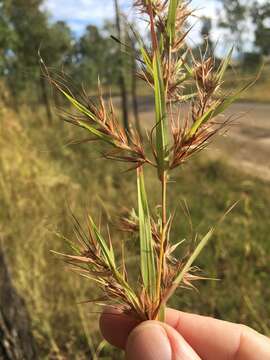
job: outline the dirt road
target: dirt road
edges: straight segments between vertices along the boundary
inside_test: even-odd
[[[213,158],[223,158],[232,165],[243,170],[252,175],[260,178],[264,180],[270,181],[270,104],[246,103],[236,103],[227,111],[227,115],[234,115],[238,117],[236,124],[231,127],[227,135],[218,137],[207,151],[208,155]],[[154,120],[153,105],[151,100],[141,98],[140,103],[140,110],[143,124],[149,124]]]
[[[270,104],[259,104],[237,103],[239,104],[234,104],[228,112],[228,114],[239,114],[240,118],[237,122],[239,124],[232,127],[227,136],[222,138],[216,143],[215,148],[218,156],[224,156],[231,164],[240,168],[252,175],[260,178],[264,180],[270,181]]]

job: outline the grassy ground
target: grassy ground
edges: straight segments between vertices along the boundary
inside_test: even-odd
[[[266,64],[262,69],[259,77],[255,84],[241,95],[238,101],[243,101],[263,103],[270,103],[270,65]],[[242,74],[239,69],[226,73],[227,79],[226,86],[230,89],[236,88],[242,84],[246,83],[252,79],[255,79],[258,73],[259,73],[259,69],[252,74],[248,73]]]
[[[65,243],[55,235],[55,231],[72,238],[72,230],[68,206],[83,220],[86,208],[90,209],[95,218],[111,224],[123,206],[136,207],[135,179],[132,172],[123,173],[124,168],[117,164],[100,159],[98,151],[93,151],[94,143],[74,146],[64,146],[67,141],[82,135],[59,121],[49,128],[44,121],[44,114],[40,111],[32,112],[25,107],[19,116],[5,109],[0,115],[0,192],[1,214],[0,233],[16,285],[25,298],[31,317],[41,359],[88,359],[100,341],[97,330],[98,308],[90,304],[76,305],[78,301],[97,297],[95,288],[85,280],[67,271],[63,263],[50,254],[50,249],[64,251]],[[202,269],[202,275],[220,280],[204,281],[198,284],[199,292],[180,289],[171,305],[182,309],[212,315],[232,321],[243,322],[261,331],[269,331],[270,296],[269,279],[270,247],[269,236],[269,205],[270,191],[269,184],[250,178],[232,169],[224,163],[208,161],[205,152],[175,174],[171,186],[169,200],[172,206],[178,206],[173,231],[174,242],[186,237],[189,246],[195,233],[202,234],[217,221],[233,202],[240,200],[239,204],[227,218],[197,263]],[[147,174],[147,188],[152,191],[150,196],[153,207],[159,203],[156,181],[149,170]],[[187,201],[191,214],[193,231],[180,206],[183,200]],[[106,346],[100,358],[119,359],[119,354],[112,355],[112,350]],[[120,245],[120,239],[115,227],[111,226],[115,247]],[[136,239],[128,239],[127,246],[130,252],[136,248]],[[186,244],[180,251],[184,255],[187,250]]]

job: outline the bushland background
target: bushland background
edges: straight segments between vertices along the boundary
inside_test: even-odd
[[[27,359],[120,359],[120,354],[103,342],[98,332],[98,315],[101,309],[91,303],[79,303],[98,297],[95,286],[67,270],[65,264],[53,255],[49,250],[64,251],[66,246],[61,236],[73,239],[72,225],[69,207],[82,222],[88,209],[95,218],[110,224],[113,240],[117,247],[122,237],[115,225],[122,209],[136,207],[135,177],[124,166],[101,159],[99,146],[94,143],[70,144],[75,140],[84,138],[83,134],[62,121],[59,116],[59,108],[67,108],[60,95],[52,89],[40,71],[39,52],[49,69],[58,73],[64,71],[73,87],[79,89],[82,83],[87,92],[95,97],[98,76],[106,93],[111,93],[126,127],[135,125],[144,133],[144,128],[150,128],[153,120],[153,101],[151,92],[143,87],[133,76],[136,65],[131,58],[121,52],[117,43],[110,38],[111,34],[122,39],[135,53],[137,44],[127,24],[123,21],[127,16],[126,1],[105,3],[115,11],[110,18],[98,23],[91,21],[79,32],[69,22],[56,20],[57,14],[48,11],[47,1],[39,0],[0,0],[0,242],[13,286],[24,302],[20,305],[28,314],[29,331],[33,335],[37,356],[23,355]],[[259,80],[227,113],[242,115],[226,136],[219,139],[175,174],[170,196],[170,202],[178,207],[173,232],[175,239],[190,238],[190,233],[203,233],[216,222],[234,201],[240,202],[218,230],[215,237],[198,261],[203,276],[219,280],[201,282],[194,291],[181,289],[171,305],[180,309],[209,315],[232,321],[244,323],[270,335],[270,248],[269,233],[270,165],[270,5],[268,1],[223,0],[211,3],[217,10],[212,18],[204,15],[210,13],[203,1],[196,1],[196,8],[205,7],[196,23],[196,33],[190,43],[195,53],[207,46],[215,51],[218,61],[235,42],[235,54],[226,79],[226,85],[229,89],[256,75],[260,66],[265,63]],[[159,202],[156,182],[150,171],[147,175],[147,185],[153,207]],[[3,289],[0,284],[0,313],[5,317],[7,307],[14,305],[5,303]],[[130,251],[130,263],[136,263],[131,250],[136,248],[136,239],[125,237]],[[86,10],[90,15],[97,5],[95,1],[90,1]],[[134,27],[140,28],[134,17],[129,17]],[[0,330],[0,350],[5,334]],[[191,215],[187,215],[183,204],[187,204]]]

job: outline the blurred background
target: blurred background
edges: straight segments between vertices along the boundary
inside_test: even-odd
[[[136,207],[135,175],[121,165],[101,159],[99,146],[93,143],[69,144],[75,140],[82,140],[85,135],[62,121],[58,109],[67,107],[60,95],[52,89],[41,71],[38,52],[51,72],[64,72],[73,88],[80,89],[82,84],[87,93],[95,96],[99,76],[105,96],[111,93],[113,100],[126,127],[135,126],[143,135],[150,127],[154,117],[152,93],[134,77],[137,64],[122,52],[110,35],[119,38],[136,53],[137,45],[128,21],[136,31],[146,34],[145,23],[133,9],[130,0],[0,0],[0,359],[120,359],[122,355],[103,342],[98,331],[98,318],[101,308],[91,303],[80,303],[99,296],[94,285],[67,270],[66,265],[49,251],[65,251],[66,245],[61,237],[74,238],[69,206],[82,222],[88,208],[96,219],[101,218],[105,228],[108,222],[116,247],[124,237],[130,254],[137,241],[119,233],[116,224],[120,209]],[[227,133],[174,174],[169,196],[171,207],[178,206],[173,231],[175,241],[184,238],[191,240],[191,233],[202,234],[219,219],[233,202],[240,201],[218,230],[215,237],[198,261],[203,276],[219,280],[201,281],[193,291],[180,289],[171,305],[183,310],[195,312],[249,325],[270,336],[270,224],[269,211],[270,187],[270,2],[249,0],[194,0],[191,5],[199,15],[191,20],[193,27],[189,37],[189,45],[198,56],[207,48],[213,51],[218,62],[235,45],[232,64],[226,76],[225,87],[230,91],[254,77],[262,69],[258,81],[231,108],[227,115],[237,115],[237,122]],[[150,170],[147,174],[147,187],[152,190],[150,197],[153,207],[160,202],[157,194],[158,184]],[[184,216],[188,207],[190,215]]]

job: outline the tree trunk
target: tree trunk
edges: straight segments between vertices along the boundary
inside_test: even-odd
[[[42,101],[46,109],[47,117],[49,125],[51,125],[53,120],[52,113],[51,111],[49,99],[47,91],[46,82],[42,74],[40,76],[40,81],[41,93]]]
[[[24,301],[13,287],[3,252],[0,247],[0,360],[36,360],[37,358],[36,350],[34,340],[30,328],[30,321]]]
[[[124,126],[127,133],[128,135],[129,131],[129,127],[128,110],[128,102],[126,85],[124,73],[124,64],[122,52],[121,51],[119,62],[119,69],[120,67],[119,75],[119,85],[121,94],[122,112]],[[119,40],[122,41],[122,35],[120,19],[120,12],[119,7],[118,0],[114,0],[115,9],[116,25]]]

